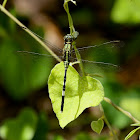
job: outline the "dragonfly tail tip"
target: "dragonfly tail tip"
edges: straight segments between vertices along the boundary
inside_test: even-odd
[[[64,97],[66,96],[62,95],[62,99],[61,106],[61,114],[63,112],[64,104]]]

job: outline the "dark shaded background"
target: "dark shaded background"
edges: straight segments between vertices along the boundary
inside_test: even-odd
[[[94,133],[91,129],[90,124],[93,120],[96,120],[102,115],[98,107],[86,109],[80,117],[71,123],[63,130],[59,126],[58,121],[52,109],[51,103],[48,95],[47,82],[50,71],[57,62],[53,59],[49,58],[26,54],[22,55],[16,52],[19,50],[23,50],[43,53],[47,53],[40,45],[10,19],[0,11],[0,125],[1,123],[0,132],[1,136],[9,140],[18,139],[22,140],[21,135],[25,126],[31,126],[32,130],[28,129],[25,131],[35,134],[27,139],[39,140],[43,140],[47,139],[54,140],[72,139],[79,140],[108,140],[112,138],[106,124],[100,136]],[[99,52],[94,56],[100,61],[104,61],[119,64],[121,68],[119,71],[108,74],[103,73],[103,78],[96,77],[103,83],[105,91],[105,96],[110,98],[113,102],[132,113],[137,119],[140,119],[140,61],[140,19],[136,17],[136,13],[140,17],[137,1],[126,1],[127,4],[122,2],[120,6],[116,7],[117,3],[119,6],[119,1],[106,0],[105,2],[101,0],[95,1],[91,1],[77,0],[77,6],[69,3],[70,10],[73,20],[75,28],[80,34],[77,39],[77,46],[80,47],[98,44],[113,40],[120,40],[119,51],[116,56],[111,51],[109,54],[104,51]],[[27,0],[14,0],[12,1],[8,1],[6,7],[9,11],[31,30],[43,37],[60,49],[63,48],[63,36],[69,33],[68,21],[66,13],[63,8],[63,0]],[[107,118],[115,130],[120,140],[121,140],[135,127],[129,127],[132,121],[109,105],[103,101],[103,104]],[[95,54],[91,51],[84,51],[84,59],[95,60],[92,58]],[[140,132],[138,132],[130,139],[136,140]],[[10,132],[7,132],[7,136],[4,136],[5,128],[9,128]],[[118,18],[113,12],[119,10]],[[52,50],[59,54],[53,47]],[[86,69],[90,69],[87,65]],[[107,55],[102,55],[103,52]],[[29,120],[28,116],[32,117]]]

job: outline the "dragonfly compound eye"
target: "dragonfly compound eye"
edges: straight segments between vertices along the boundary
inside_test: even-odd
[[[72,35],[68,34],[64,37],[64,40],[66,43],[71,42],[69,43],[73,42],[74,39]]]

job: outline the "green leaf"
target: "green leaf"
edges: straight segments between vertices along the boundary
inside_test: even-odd
[[[35,132],[37,121],[37,117],[35,113],[32,109],[28,108],[27,108],[23,110],[17,118],[13,119],[6,120],[4,124],[0,127],[0,135],[3,139],[10,140],[31,140],[33,137]]]
[[[135,129],[130,132],[125,138],[125,140],[128,140],[136,131],[140,129],[140,127],[139,127]]]
[[[53,107],[54,112],[55,112],[57,117],[59,121],[60,126],[63,128],[70,122],[76,119],[85,109],[89,107],[93,107],[99,105],[101,101],[102,101],[104,96],[104,92],[103,87],[99,81],[93,78],[88,76],[84,77],[80,77],[76,70],[71,66],[68,67],[67,73],[66,86],[65,97],[64,110],[62,114],[60,111],[61,107],[62,91],[64,76],[64,63],[62,62],[58,64],[53,68],[49,77],[48,85],[49,89],[49,94]]]
[[[104,125],[104,121],[101,119],[96,120],[98,121],[92,121],[91,126],[92,130],[99,134],[100,134],[102,130]]]

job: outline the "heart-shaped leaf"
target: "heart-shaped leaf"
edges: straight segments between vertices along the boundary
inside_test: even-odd
[[[91,126],[92,130],[99,134],[100,134],[102,130],[104,125],[104,121],[101,119],[96,120],[98,121],[92,121]]]
[[[48,85],[49,89],[49,94],[53,107],[54,112],[55,112],[57,117],[59,121],[60,126],[63,128],[70,122],[77,118],[86,108],[93,106],[93,107],[99,105],[101,101],[102,101],[104,96],[104,92],[102,84],[97,80],[93,78],[88,76],[82,78],[72,66],[69,66],[67,72],[66,87],[65,96],[64,109],[63,113],[61,113],[60,108],[61,108],[62,92],[63,83],[64,77],[64,63],[62,62],[58,64],[53,68],[49,77]]]

